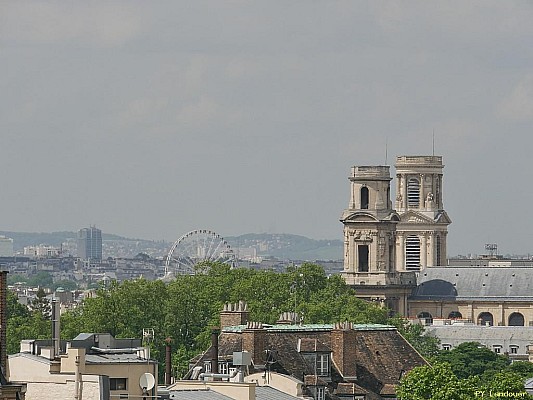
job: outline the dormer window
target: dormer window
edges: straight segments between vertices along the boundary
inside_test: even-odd
[[[330,354],[323,352],[315,352],[311,353],[303,353],[302,355],[308,364],[310,368],[314,368],[314,375],[322,377],[326,377],[330,376]]]
[[[317,386],[316,389],[316,395],[315,399],[318,400],[325,400],[325,387],[323,386]]]
[[[325,353],[318,353],[316,357],[316,367],[317,375],[320,376],[329,376],[330,374],[329,361],[329,354]]]

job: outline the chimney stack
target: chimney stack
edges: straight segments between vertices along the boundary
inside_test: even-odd
[[[211,331],[211,373],[217,374],[219,372],[218,369],[218,359],[219,351],[218,336],[220,332],[219,328],[217,327],[213,327]]]
[[[357,355],[356,351],[357,345],[357,331],[353,329],[353,323],[349,322],[345,322],[341,323],[335,323],[333,330],[331,332],[331,339],[332,357],[340,372],[344,379],[345,380],[353,380],[357,379],[356,374],[356,365]]]
[[[260,322],[248,322],[246,329],[242,333],[242,350],[250,353],[254,366],[264,365],[266,360],[266,355],[265,351],[267,350],[266,335],[266,330]]]
[[[7,351],[6,347],[7,343],[6,337],[7,325],[7,271],[0,271],[0,364],[2,375],[7,376]]]
[[[240,301],[234,304],[230,303],[224,304],[224,307],[220,314],[220,328],[223,330],[225,327],[241,325],[245,325],[248,321],[249,313],[247,305],[244,301]]]
[[[58,357],[60,353],[60,304],[58,299],[54,298],[52,301],[52,337],[54,352],[53,356]]]
[[[166,386],[172,385],[171,384],[171,343],[172,339],[168,336],[165,340],[165,382]]]

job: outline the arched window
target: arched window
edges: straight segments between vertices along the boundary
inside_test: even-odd
[[[369,191],[367,187],[365,186],[363,186],[362,188],[361,186],[360,193],[361,209],[368,209],[369,207]]]
[[[489,326],[493,326],[493,316],[491,313],[487,312],[482,312],[484,313],[479,314],[478,319],[478,325]]]
[[[453,311],[449,313],[448,318],[451,319],[462,319],[462,314],[460,312],[456,311]]]
[[[524,326],[525,324],[524,316],[520,313],[516,312],[514,313],[513,313],[509,316],[508,325],[511,326]]]
[[[407,184],[407,194],[408,206],[413,207],[419,207],[420,201],[420,184],[417,178],[409,178]]]
[[[431,313],[427,312],[422,312],[418,314],[417,317],[418,318],[425,321],[426,324],[432,324],[433,320]]]
[[[358,271],[361,272],[368,272],[369,270],[369,246],[367,245],[358,245]]]
[[[406,238],[405,250],[406,270],[420,270],[420,240],[416,235],[411,235]]]

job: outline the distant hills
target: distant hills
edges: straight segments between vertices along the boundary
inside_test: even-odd
[[[259,234],[250,233],[238,236],[224,237],[232,248],[255,248],[258,256],[292,260],[337,260],[342,259],[343,249],[343,244],[341,240],[314,240],[304,236],[289,234],[269,234],[265,233]],[[59,246],[63,243],[75,240],[77,236],[77,232],[66,231],[46,233],[0,231],[0,235],[14,239],[14,248],[15,252],[22,251],[25,246],[29,246],[43,244],[55,246]],[[131,242],[135,244],[134,250],[135,254],[127,254],[132,257],[144,248],[149,249],[148,253],[154,256],[159,250],[163,256],[171,246],[170,242],[135,239],[107,233],[101,233],[105,248],[106,244]],[[120,256],[108,253],[113,251],[111,249],[106,252],[111,256]]]

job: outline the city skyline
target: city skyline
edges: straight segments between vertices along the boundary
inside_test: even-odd
[[[451,219],[448,239],[448,255],[484,252],[484,243],[498,243],[501,253],[527,254],[533,241],[526,206],[533,201],[530,169],[526,165],[533,140],[530,130],[533,119],[533,26],[533,5],[522,2],[414,2],[403,4],[370,1],[308,4],[304,2],[232,3],[209,2],[130,2],[54,3],[5,1],[0,6],[0,169],[0,230],[24,232],[75,230],[94,224],[103,231],[130,237],[172,241],[192,229],[212,229],[224,236],[263,232],[296,234],[315,239],[342,239],[341,214],[349,202],[349,169],[355,165],[394,165],[396,155],[442,155],[444,165],[443,204]]]

